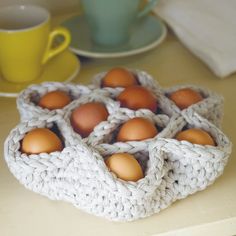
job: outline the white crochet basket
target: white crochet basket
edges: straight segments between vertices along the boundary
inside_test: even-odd
[[[70,84],[68,89],[65,84],[46,83],[41,85],[30,87],[21,93],[17,102],[23,121],[12,130],[6,140],[4,148],[6,161],[12,173],[26,188],[55,200],[64,200],[89,213],[116,221],[132,221],[152,215],[167,207],[177,200],[204,189],[211,184],[222,174],[231,151],[231,142],[216,125],[220,125],[222,110],[222,98],[203,89],[199,90],[205,99],[201,102],[181,111],[168,99],[168,93],[178,88],[162,89],[146,72],[134,71],[140,84],[147,86],[155,95],[159,102],[159,109],[156,114],[146,109],[142,109],[135,111],[125,108],[121,108],[119,102],[115,101],[115,97],[121,92],[122,88],[113,89],[99,88],[104,72],[95,77],[95,84],[88,87]],[[83,139],[79,134],[75,133],[70,123],[70,115],[73,109],[89,101],[98,101],[104,103],[109,113],[107,121],[101,122],[88,137]],[[61,152],[43,153],[36,155],[28,155],[21,152],[21,141],[25,134],[36,127],[47,127],[56,132],[63,142],[65,147]],[[106,166],[104,160],[107,156],[119,152],[125,152],[133,154],[142,167],[145,177],[136,182],[120,180]],[[121,142],[115,142],[117,132],[121,124],[134,117],[144,117],[152,121],[158,128],[159,132],[156,137],[143,141]],[[54,111],[39,108],[35,103],[34,97],[56,89],[71,91],[75,95],[72,102],[63,109]],[[193,144],[186,141],[177,141],[174,137],[181,129],[193,127],[202,128],[211,134],[217,144],[216,146],[205,146]],[[210,116],[206,113],[212,108]]]

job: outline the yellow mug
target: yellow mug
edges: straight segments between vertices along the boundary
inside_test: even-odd
[[[50,31],[50,15],[49,11],[41,7],[32,5],[13,5],[0,8],[0,73],[2,74],[3,78],[11,82],[19,83],[32,81],[40,76],[43,70],[43,66],[53,57],[60,53],[67,48],[70,42],[70,33],[64,27],[58,27]],[[55,41],[58,36],[63,36],[63,42],[55,44]]]

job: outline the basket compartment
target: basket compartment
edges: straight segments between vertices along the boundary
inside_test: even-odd
[[[78,140],[76,140],[74,135],[67,128],[65,121],[58,115],[53,117],[49,120],[37,120],[33,119],[29,121],[21,123],[12,130],[6,140],[4,145],[5,159],[7,163],[9,168],[13,174],[25,187],[42,194],[50,197],[51,198],[55,198],[56,195],[59,195],[56,188],[52,184],[59,173],[60,176],[60,168],[66,168],[70,160],[68,154],[67,156],[67,151],[72,145],[77,144]],[[61,152],[57,151],[56,152],[35,154],[28,155],[21,152],[21,141],[28,132],[36,128],[49,128],[55,132],[55,126],[57,134],[60,138],[64,144],[64,148]]]
[[[181,115],[177,120],[182,125],[176,125],[177,129],[173,136],[183,128],[181,127],[196,128],[200,128],[211,134],[217,144],[216,146],[192,144],[187,141],[179,141],[175,139],[170,139],[160,138],[157,142],[160,149],[168,153],[168,158],[166,159],[167,165],[171,168],[168,173],[168,177],[174,180],[173,186],[178,193],[178,198],[183,198],[197,191],[205,189],[209,185],[214,182],[216,178],[222,174],[228,159],[231,152],[231,144],[228,138],[214,125],[196,113],[193,114],[195,115],[191,117],[191,123],[188,123]]]
[[[162,136],[162,131],[165,127],[169,121],[169,117],[165,115],[156,115],[150,111],[146,109],[141,109],[137,111],[130,110],[125,108],[120,108],[119,110],[110,116],[106,122],[100,124],[96,127],[95,127],[94,131],[89,140],[89,143],[93,145],[97,145],[103,143],[115,143],[117,134],[121,125],[132,118],[139,117],[145,118],[151,121],[157,127],[158,127],[159,132],[157,136]],[[143,142],[147,142],[151,141],[151,139],[150,139],[142,141]]]
[[[197,112],[199,114],[217,126],[220,127],[222,121],[223,115],[223,97],[215,93],[204,88],[192,85],[178,85],[180,86],[175,86],[168,89],[164,89],[163,92],[167,98],[172,93],[180,89],[186,88],[190,88],[200,93],[204,99],[202,101],[195,104],[181,111],[175,104],[173,101],[169,100],[171,109],[177,113],[181,114],[187,118],[193,113]]]
[[[131,73],[133,73],[139,85],[143,86],[151,90],[152,91],[159,91],[160,89],[160,87],[157,81],[153,79],[153,77],[144,71],[128,69]],[[111,92],[115,89],[114,88],[104,87],[102,88],[102,83],[103,78],[104,78],[107,73],[108,72],[103,72],[94,76],[94,77],[92,80],[92,81],[94,88],[100,88],[104,89],[103,90],[113,93]]]
[[[70,104],[69,104],[62,109],[49,110],[45,108],[43,108],[37,105],[39,101],[40,97],[41,97],[49,92],[57,90],[63,91],[68,93],[72,100],[72,101],[86,94],[88,94],[92,91],[87,87],[82,85],[77,85],[66,83],[52,82],[48,82],[38,85],[32,85],[28,87],[28,88],[21,92],[17,99],[17,107],[19,111],[21,117],[21,121],[24,121],[29,120],[34,117],[40,118],[41,117],[45,116],[49,117],[54,115],[57,114],[63,114],[67,109]]]
[[[115,102],[111,99],[99,93],[94,92],[86,96],[84,96],[72,102],[69,106],[67,110],[64,114],[63,117],[68,125],[70,130],[77,136],[78,136],[81,138],[82,138],[79,133],[75,132],[72,127],[71,124],[70,118],[72,113],[74,109],[78,108],[80,105],[91,102],[99,102],[104,104],[109,114],[108,118],[118,110],[120,106],[119,107],[119,103]],[[91,138],[89,137],[94,136],[94,133],[98,126],[103,126],[106,122],[107,121],[103,121],[95,127],[93,132],[91,132],[89,136],[83,139],[85,143],[90,142]]]

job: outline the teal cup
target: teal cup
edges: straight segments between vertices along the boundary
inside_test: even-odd
[[[149,0],[141,11],[139,11],[141,0],[81,0],[82,5],[85,15],[87,21],[89,26],[92,39],[96,44],[109,47],[121,45],[129,40],[130,32],[131,28],[138,19],[146,16],[152,9],[156,5],[157,0]]]

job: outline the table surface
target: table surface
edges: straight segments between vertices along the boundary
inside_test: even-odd
[[[63,236],[82,235],[106,235],[121,236],[178,235],[212,235],[217,236],[236,235],[236,170],[236,154],[234,150],[222,176],[212,185],[203,191],[176,202],[171,206],[160,213],[144,219],[129,223],[115,223],[88,214],[75,208],[71,204],[60,201],[53,201],[25,189],[13,176],[9,171],[4,160],[3,151],[3,143],[10,130],[19,122],[19,116],[16,107],[16,102],[14,98],[0,98],[0,154],[0,235],[4,236],[51,235]],[[223,130],[230,138],[233,144],[236,140],[236,127],[235,123],[236,111],[235,101],[236,74],[224,79],[219,79],[199,60],[190,53],[178,40],[170,31],[164,43],[149,52],[134,56],[120,59],[104,59],[96,60],[82,59],[82,68],[74,83],[89,84],[93,75],[115,66],[121,66],[145,70],[156,78],[161,86],[167,87],[179,84],[194,84],[208,88],[222,94],[225,98]]]

